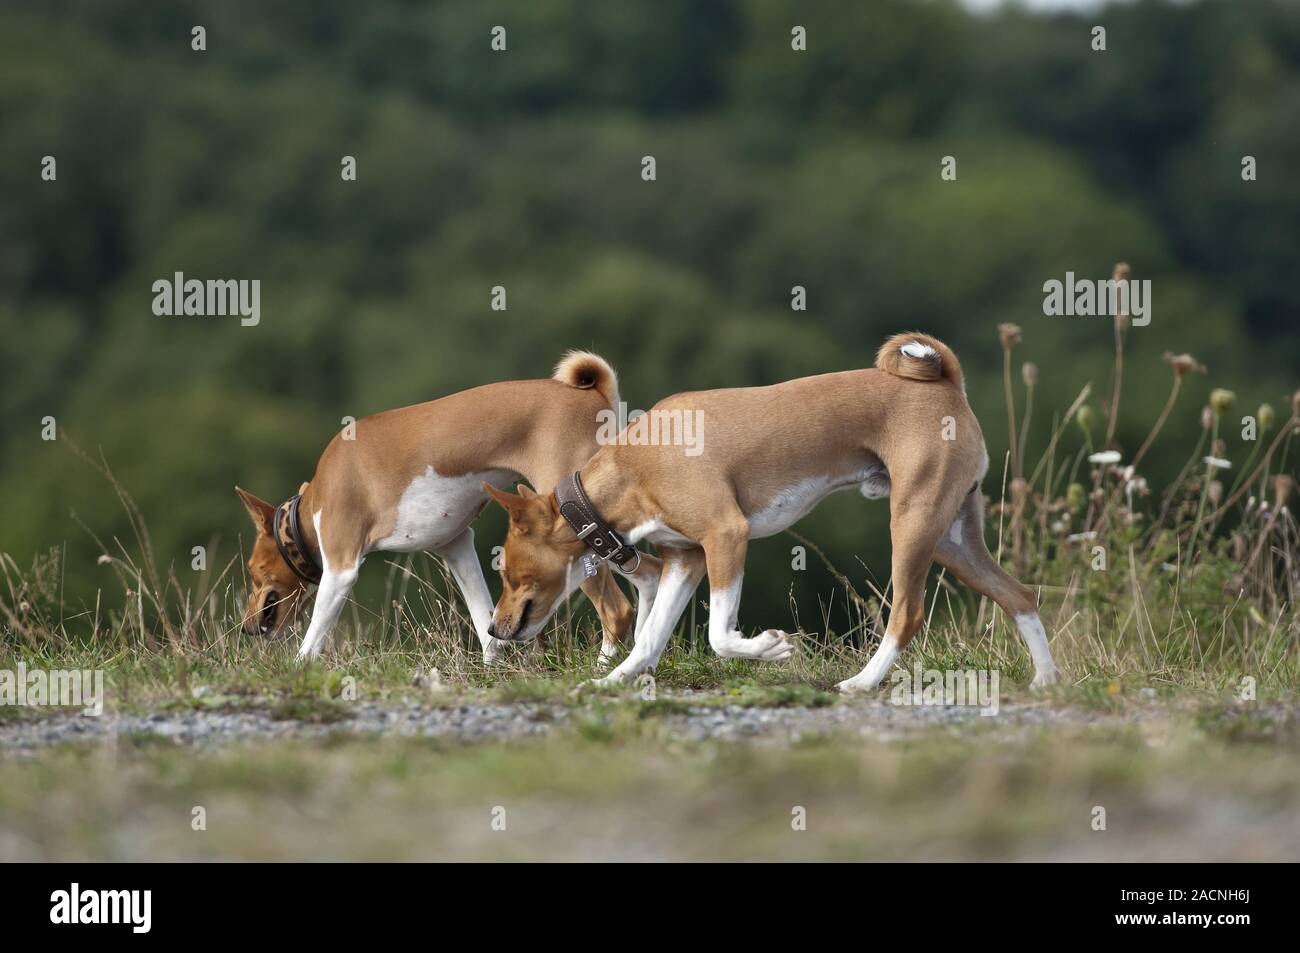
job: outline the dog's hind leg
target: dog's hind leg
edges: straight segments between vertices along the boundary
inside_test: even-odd
[[[1050,653],[1045,630],[1039,617],[1033,592],[1002,569],[986,547],[983,530],[983,501],[977,488],[966,497],[955,521],[941,539],[935,555],[937,561],[973,590],[991,599],[1012,617],[1033,661],[1035,673],[1031,686],[1036,687],[1055,682],[1058,673]]]
[[[772,661],[784,661],[793,655],[795,647],[786,632],[778,630],[767,630],[752,638],[746,638],[738,629],[738,617],[749,528],[743,517],[738,512],[734,518],[713,529],[702,542],[705,550],[710,588],[709,621],[709,643],[716,653],[722,658],[745,658]]]
[[[902,497],[896,494],[891,500],[892,584],[893,600],[884,638],[862,671],[836,686],[843,692],[874,690],[921,627],[924,619],[924,597],[925,583],[939,537],[947,525],[940,514],[956,512],[956,504],[938,505],[923,497]]]
[[[467,527],[459,536],[436,551],[445,562],[466,603],[474,629],[480,643],[485,664],[492,664],[499,655],[502,642],[487,634],[494,607],[474,545],[473,528]]]

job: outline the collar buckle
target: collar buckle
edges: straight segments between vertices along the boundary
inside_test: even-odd
[[[583,488],[579,471],[575,471],[568,480],[562,482],[555,491],[561,514],[569,524],[577,536],[594,556],[602,562],[611,562],[621,572],[628,574],[636,572],[640,564],[640,551],[626,542],[618,532],[599,515]]]

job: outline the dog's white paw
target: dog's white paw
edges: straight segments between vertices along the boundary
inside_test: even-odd
[[[1037,671],[1030,685],[1030,689],[1039,689],[1047,687],[1057,682],[1059,673],[1055,668]]]
[[[856,676],[842,681],[835,686],[837,691],[843,694],[859,694],[873,691],[878,686],[859,681]]]
[[[725,639],[714,642],[714,649],[721,658],[741,658],[768,661],[783,661],[788,659],[795,653],[795,643],[788,634],[782,630],[767,630],[752,638],[746,638],[737,631],[730,632]]]
[[[785,661],[792,657],[796,647],[794,642],[787,633],[781,630],[767,630],[750,640],[751,647],[756,653],[753,657],[767,661]]]
[[[615,668],[614,670],[601,677],[591,679],[583,683],[581,687],[588,687],[594,689],[605,689],[618,687],[626,684],[629,679],[628,675]]]
[[[500,659],[503,653],[504,641],[496,639],[491,639],[482,647],[482,657],[483,661],[486,666],[491,666],[497,663]]]

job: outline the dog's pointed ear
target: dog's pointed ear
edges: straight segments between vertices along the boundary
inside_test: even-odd
[[[524,498],[500,489],[484,481],[482,485],[485,492],[512,515],[523,506],[525,502]]]
[[[235,490],[243,502],[259,533],[270,535],[273,529],[273,521],[276,508],[263,500],[237,486]]]
[[[530,500],[535,498],[538,494],[530,487],[526,484],[520,482],[516,487],[516,491],[521,498],[525,500]]]

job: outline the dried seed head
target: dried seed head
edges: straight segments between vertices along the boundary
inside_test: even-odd
[[[1214,415],[1210,406],[1206,406],[1202,409],[1200,422],[1203,430],[1210,430],[1213,424]]]
[[[1236,396],[1233,391],[1222,388],[1216,388],[1211,391],[1210,398],[1210,404],[1216,416],[1220,416],[1231,408],[1235,400]]]
[[[1273,407],[1269,403],[1264,403],[1259,408],[1257,412],[1257,419],[1261,429],[1266,432],[1271,429],[1275,421],[1275,412]]]
[[[1280,510],[1282,506],[1286,503],[1294,487],[1295,483],[1294,479],[1288,474],[1278,474],[1273,479],[1274,501],[1274,508]]]
[[[1221,503],[1223,492],[1223,485],[1219,480],[1214,480],[1210,482],[1208,489],[1208,498],[1210,503],[1217,507]]]
[[[1022,329],[1014,324],[1005,322],[998,325],[998,330],[1002,348],[1008,351],[1021,341],[1022,337]]]
[[[1233,536],[1232,545],[1233,557],[1235,561],[1239,563],[1244,561],[1247,555],[1247,542],[1245,538],[1240,535]]]
[[[1071,509],[1080,509],[1084,504],[1086,499],[1085,488],[1079,483],[1071,483],[1067,489],[1066,499]]]
[[[1087,433],[1091,433],[1092,425],[1094,421],[1094,413],[1091,407],[1086,404],[1081,405],[1076,413],[1076,421],[1081,428]]]
[[[1115,281],[1128,281],[1131,273],[1130,265],[1126,262],[1117,262],[1113,269],[1112,278]]]
[[[1036,364],[1027,361],[1022,367],[1022,378],[1026,387],[1032,388],[1036,386],[1039,372]]]
[[[1188,353],[1175,355],[1171,352],[1166,351],[1162,357],[1171,367],[1176,377],[1181,378],[1188,372],[1206,373],[1207,369]]]

